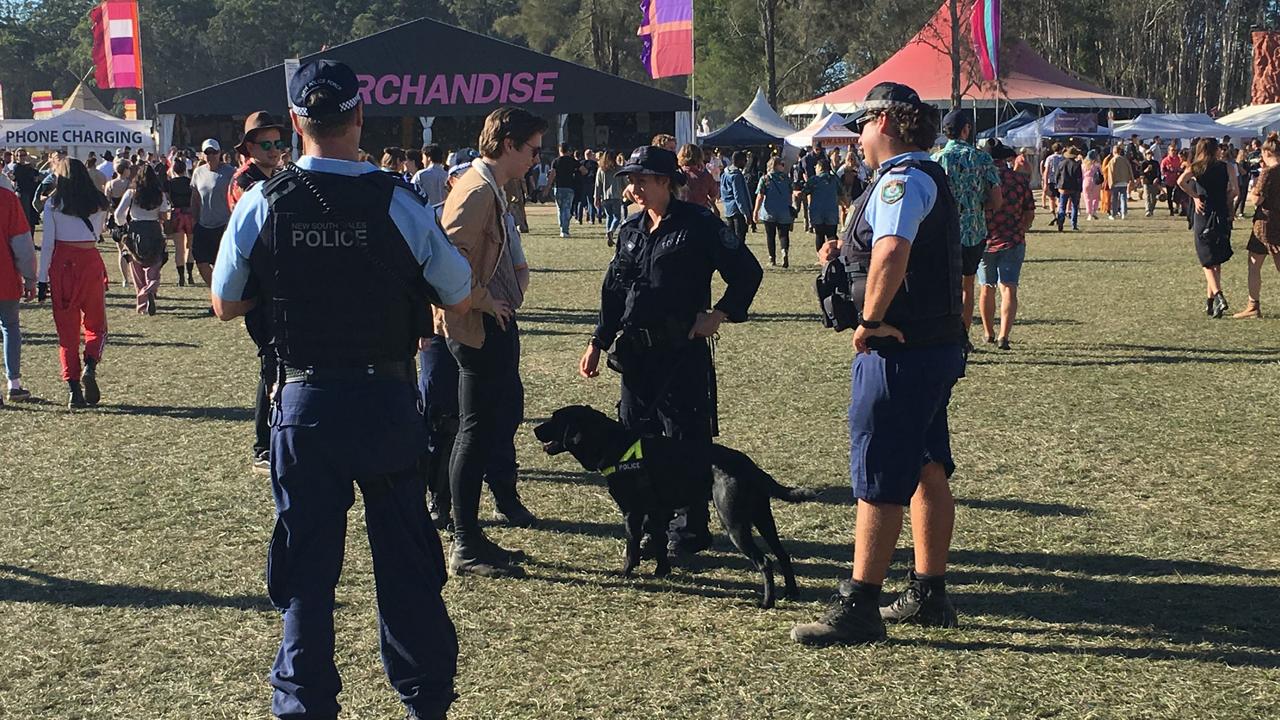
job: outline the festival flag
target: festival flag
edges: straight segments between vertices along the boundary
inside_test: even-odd
[[[693,11],[692,0],[642,0],[641,5],[644,17],[637,34],[643,38],[642,61],[653,79],[674,76],[689,75],[693,73],[694,58],[693,49]]]
[[[31,100],[34,119],[45,119],[53,116],[53,93],[50,91],[36,91],[31,94]]]
[[[60,111],[63,107],[64,101],[59,99],[52,99],[52,110],[55,112]]]
[[[137,0],[106,0],[91,10],[94,43],[93,50],[96,83],[101,89],[142,87],[142,69]]]
[[[133,99],[125,99],[123,105],[125,119],[130,120],[138,120],[138,114],[137,101]]]
[[[970,19],[973,43],[981,75],[987,82],[995,81],[999,74],[999,51],[1001,31],[1000,18],[1000,0],[974,0]]]

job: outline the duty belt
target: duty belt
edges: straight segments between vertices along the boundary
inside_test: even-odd
[[[414,365],[410,361],[375,362],[367,365],[346,367],[320,367],[312,366],[302,367],[284,366],[281,380],[282,384],[305,382],[346,381],[368,379],[392,379],[413,383],[415,379]]]

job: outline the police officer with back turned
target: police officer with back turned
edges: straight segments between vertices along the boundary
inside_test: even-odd
[[[852,578],[841,583],[836,603],[819,621],[794,627],[792,639],[810,645],[869,643],[885,639],[885,621],[954,627],[957,615],[946,594],[944,576],[954,522],[954,504],[948,480],[954,470],[946,416],[952,387],[964,373],[964,329],[961,323],[961,254],[957,209],[944,170],[924,152],[936,139],[935,112],[910,87],[883,82],[870,90],[860,122],[861,143],[869,163],[878,168],[873,184],[859,199],[838,241],[824,244],[819,259],[844,263],[856,322],[849,419],[851,480],[858,507]],[[910,506],[916,560],[904,593],[882,609],[879,599],[906,508]]]
[[[708,452],[717,430],[715,378],[710,341],[723,321],[743,322],[761,281],[763,270],[737,234],[707,209],[677,199],[673,194],[683,179],[674,152],[649,145],[636,149],[617,174],[627,177],[629,191],[641,211],[626,220],[618,231],[617,252],[604,278],[599,322],[578,367],[582,377],[597,377],[601,351],[610,351],[609,366],[622,373],[619,419],[630,431],[672,437],[689,441],[690,453]],[[687,509],[684,522],[677,518],[668,534],[668,552],[696,552],[711,545],[706,502]],[[645,529],[649,552],[661,551],[653,544],[663,536],[665,521],[660,519]],[[711,275],[718,271],[727,284],[723,297],[711,308]],[[705,463],[708,500],[711,482],[709,456],[689,458],[691,463]]]
[[[458,640],[440,593],[446,577],[441,543],[427,516],[423,479],[415,466],[426,445],[417,406],[413,355],[420,338],[431,334],[429,301],[465,313],[470,291],[469,265],[448,242],[431,211],[408,184],[357,159],[363,112],[354,71],[340,63],[324,60],[303,64],[288,83],[293,128],[302,136],[305,154],[296,164],[247,190],[235,208],[217,258],[211,292],[215,313],[225,321],[259,306],[271,317],[271,347],[278,361],[271,414],[271,481],[278,516],[268,555],[267,587],[270,600],[283,612],[283,638],[270,676],[274,715],[286,718],[334,718],[338,712],[339,675],[334,660],[334,593],[342,563],[348,511],[354,501],[353,484],[361,488],[376,581],[382,658],[389,679],[412,718],[444,718],[453,698]]]

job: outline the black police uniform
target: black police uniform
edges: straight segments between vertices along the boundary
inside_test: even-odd
[[[630,430],[692,441],[709,449],[711,438],[718,434],[715,377],[709,340],[687,338],[696,316],[711,306],[711,275],[718,271],[727,284],[723,297],[714,305],[731,322],[743,322],[761,281],[763,272],[757,260],[735,234],[707,209],[673,198],[656,231],[647,230],[648,214],[642,211],[628,218],[619,229],[616,254],[604,279],[599,323],[591,341],[600,349],[611,349],[610,365],[622,373],[619,419]],[[689,509],[688,528],[695,536],[707,534],[708,509],[705,503]]]

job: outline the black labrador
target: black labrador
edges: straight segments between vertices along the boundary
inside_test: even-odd
[[[759,607],[773,608],[776,596],[772,565],[753,540],[752,527],[757,529],[779,563],[784,578],[786,597],[795,597],[798,590],[790,557],[780,541],[770,504],[770,497],[796,503],[816,498],[815,491],[784,487],[743,453],[714,443],[710,449],[711,478],[697,471],[698,463],[693,461],[693,448],[683,441],[662,437],[641,437],[625,429],[621,423],[588,406],[575,405],[556,410],[549,419],[536,427],[534,433],[549,456],[568,452],[586,469],[605,474],[609,492],[623,513],[627,538],[623,575],[630,577],[641,560],[641,539],[646,518],[651,514],[665,516],[672,510],[704,501],[707,481],[712,482],[712,499],[722,523],[733,544],[749,558],[764,580],[764,595]],[[671,569],[665,553],[658,552],[656,576],[665,576]]]

